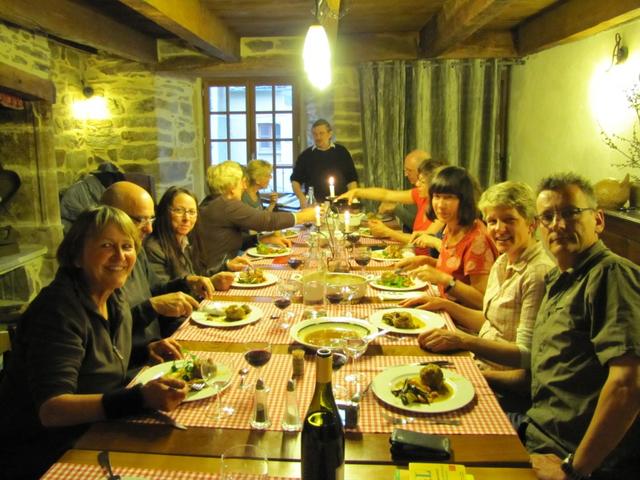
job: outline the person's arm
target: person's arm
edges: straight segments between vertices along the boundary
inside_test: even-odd
[[[350,190],[356,189],[358,186],[358,185],[357,181],[352,181],[347,184],[347,189]]]
[[[338,200],[343,199],[347,199],[350,204],[353,200],[353,198],[372,200],[386,202],[390,202],[410,204],[415,203],[411,194],[411,190],[399,191],[375,187],[371,187],[369,188],[354,188],[349,190],[338,197]]]
[[[395,230],[389,227],[379,220],[371,219],[368,223],[371,233],[374,237],[379,238],[388,238],[400,242],[404,244],[409,243],[411,235],[403,232],[399,230]]]
[[[486,289],[486,285],[488,278],[488,274],[475,274],[470,275],[470,284],[468,285],[460,281],[456,281],[452,287],[447,288],[454,277],[451,274],[443,272],[429,265],[425,265],[411,272],[411,275],[448,289],[445,294],[454,298],[464,305],[473,309],[482,309],[484,292]]]
[[[585,475],[590,474],[601,465],[604,460],[617,446],[636,419],[640,411],[640,357],[632,354],[626,354],[609,361],[609,373],[600,393],[593,417],[585,433],[574,454],[573,467],[577,472]],[[537,476],[542,479],[555,478],[565,478],[561,468],[561,460],[557,455],[549,454],[544,455],[534,454],[530,457]]]
[[[301,185],[298,181],[292,180],[291,183],[293,191],[300,203],[300,208],[303,209],[307,207],[308,207],[307,202],[306,196],[302,190],[302,186]]]
[[[399,304],[404,307],[410,307],[432,311],[443,311],[447,312],[455,323],[462,326],[468,330],[478,332],[483,324],[486,320],[482,311],[477,309],[469,308],[445,298],[431,295],[424,295],[420,297],[408,299]],[[463,348],[462,344],[451,348]]]

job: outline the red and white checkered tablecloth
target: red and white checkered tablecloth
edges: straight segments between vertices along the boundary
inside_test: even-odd
[[[133,467],[121,467],[113,466],[114,473],[123,477],[135,477],[139,480],[215,480],[222,478],[217,474],[183,471],[161,470]],[[54,464],[45,474],[42,478],[44,480],[104,480],[106,477],[101,468],[97,465],[80,464],[59,462]],[[233,477],[242,480],[251,480],[259,478],[258,476],[249,474],[238,474]],[[287,477],[283,477],[269,476],[270,479],[283,480],[294,480],[293,478]]]
[[[292,314],[291,321],[292,325],[303,320],[304,305],[293,304],[283,312],[272,304],[252,302],[247,304],[252,308],[260,308],[263,312],[263,318],[255,323],[243,326],[231,328],[219,328],[202,326],[188,320],[171,336],[177,340],[220,342],[229,342],[233,343],[262,340],[275,344],[289,344],[294,342],[288,331],[280,327],[282,320],[288,313]],[[350,317],[366,319],[382,306],[378,304],[367,304],[341,305],[326,305],[321,309],[326,312],[326,316],[335,317]],[[417,335],[388,334],[374,340],[373,345],[415,345]],[[447,313],[441,312],[447,328],[453,331],[454,327],[452,319]],[[279,319],[272,319],[271,315],[280,315]],[[204,301],[202,305],[206,305],[208,301]],[[225,302],[215,302],[224,305]]]
[[[456,371],[471,381],[476,393],[475,399],[467,406],[453,412],[425,415],[410,414],[417,420],[402,427],[422,432],[445,434],[493,434],[516,435],[510,423],[500,407],[493,393],[472,359],[459,357],[429,357],[429,359],[445,359],[454,363]],[[183,404],[170,415],[179,422],[188,426],[232,428],[237,429],[251,429],[250,422],[253,412],[253,389],[240,390],[238,376],[234,376],[231,386],[221,394],[225,404],[235,407],[236,411],[233,416],[220,420],[209,418],[208,409],[214,407],[212,398]],[[271,389],[267,401],[267,410],[272,423],[269,430],[280,430],[285,406],[286,380],[292,376],[292,357],[288,355],[272,355],[270,362],[262,368],[261,376]],[[403,415],[401,411],[386,406],[369,391],[360,403],[360,418],[358,430],[363,433],[390,433],[395,427],[381,416],[382,410],[396,417]],[[362,373],[364,385],[370,381],[386,367],[425,361],[426,356],[363,356],[356,362],[355,371]],[[305,374],[298,382],[296,393],[302,417],[305,413],[312,396],[315,385],[315,369],[313,361],[306,359],[305,364]],[[246,366],[242,354],[222,352],[218,353],[192,352],[198,356],[210,356],[230,367],[236,373],[240,367]],[[420,419],[456,419],[461,421],[460,425],[436,425]],[[343,376],[354,370],[353,364],[334,374],[334,383],[344,383]],[[146,423],[162,423],[154,418],[140,418],[132,421]],[[248,376],[248,384],[253,386],[257,376],[253,373]]]

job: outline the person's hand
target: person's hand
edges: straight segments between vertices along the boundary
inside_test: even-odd
[[[426,293],[418,297],[408,298],[399,302],[399,306],[406,308],[418,308],[422,306],[426,305],[434,308],[422,308],[428,310],[439,310],[444,309],[438,305],[438,301],[443,300],[439,297],[437,297],[429,293]]]
[[[351,205],[355,196],[357,198],[358,188],[350,190],[340,195],[336,198],[336,201],[343,199],[346,199],[349,205]]]
[[[539,480],[568,480],[568,478],[561,468],[562,460],[561,458],[554,454],[531,454],[530,459],[534,472]]]
[[[189,295],[182,292],[175,292],[157,296],[150,298],[151,305],[155,312],[161,315],[169,317],[181,317],[191,315],[194,308],[198,308],[199,304],[194,298]]]
[[[434,329],[421,333],[418,337],[419,346],[423,349],[435,352],[444,352],[454,350],[460,350],[465,348],[464,337],[465,333],[458,331],[452,332],[443,327],[438,329]]]
[[[441,246],[441,239],[438,238],[430,234],[428,234],[423,231],[419,231],[417,232],[413,232],[409,243],[422,248],[435,248],[440,250]]]
[[[316,211],[315,207],[311,206],[312,207],[307,207],[300,211],[296,213],[296,223],[301,224],[309,222],[315,222],[316,215]],[[324,210],[326,210],[322,206],[320,214],[322,219]]]
[[[157,341],[151,342],[147,346],[150,360],[154,363],[159,363],[183,358],[180,345],[175,340],[168,338]]]
[[[434,267],[430,265],[424,265],[420,267],[411,271],[410,274],[411,276],[416,277],[424,281],[427,281],[439,285],[443,285],[448,283],[452,278],[449,274],[442,272]]]
[[[279,235],[271,234],[273,235],[268,235],[260,238],[260,243],[279,245],[287,248],[291,247],[292,243],[291,240]]]
[[[397,204],[392,202],[381,202],[378,207],[377,213],[383,215],[381,214],[386,214],[393,213]]]
[[[417,255],[413,257],[409,257],[399,260],[394,266],[394,268],[404,271],[410,271],[420,267],[425,264],[429,261],[427,256],[421,255]]]
[[[236,257],[226,262],[226,268],[233,272],[243,271],[247,267],[251,265],[251,261],[246,257],[236,256]]]
[[[372,235],[378,238],[382,238],[387,237],[389,233],[392,229],[387,226],[382,222],[378,220],[374,219],[370,219],[368,222],[368,226]]]
[[[279,194],[276,192],[274,191],[270,193],[269,198],[269,209],[272,210],[277,204],[277,200],[278,202]]]
[[[151,409],[165,411],[171,411],[178,407],[185,398],[189,390],[188,385],[183,380],[164,378],[158,378],[147,383],[141,388],[145,406]]]
[[[194,295],[209,299],[213,297],[214,291],[214,287],[211,281],[208,277],[193,275],[188,275],[185,279],[191,291]]]
[[[234,273],[230,272],[219,272],[211,277],[211,281],[216,291],[226,291],[230,289],[235,277]]]

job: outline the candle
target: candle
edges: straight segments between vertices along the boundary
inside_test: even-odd
[[[315,218],[316,222],[315,223],[316,226],[319,227],[321,226],[321,212],[320,205],[316,205],[315,210]]]
[[[329,194],[330,198],[336,197],[335,196],[334,177],[329,177],[329,182],[328,180],[329,186]]]
[[[345,233],[349,233],[350,229],[350,212],[347,210],[345,210],[344,215]]]

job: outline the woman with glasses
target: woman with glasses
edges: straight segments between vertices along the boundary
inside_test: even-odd
[[[242,201],[248,205],[261,210],[265,210],[259,192],[260,190],[268,188],[273,174],[273,168],[271,164],[263,160],[258,159],[252,160],[247,164],[246,173],[247,173],[248,185],[242,196]],[[274,211],[277,203],[278,196],[277,192],[271,192],[270,197],[270,202],[266,210],[270,211]]]
[[[158,204],[153,231],[147,239],[144,246],[146,251],[150,266],[154,272],[164,283],[174,279],[197,274],[194,264],[194,250],[190,242],[189,235],[196,224],[198,217],[198,211],[197,200],[194,194],[184,188],[172,186],[166,191]],[[228,290],[233,280],[233,274],[226,272],[220,272],[210,277],[215,290]],[[230,270],[237,271],[241,270],[248,264],[248,260],[241,258],[235,258],[228,261],[224,266]]]

